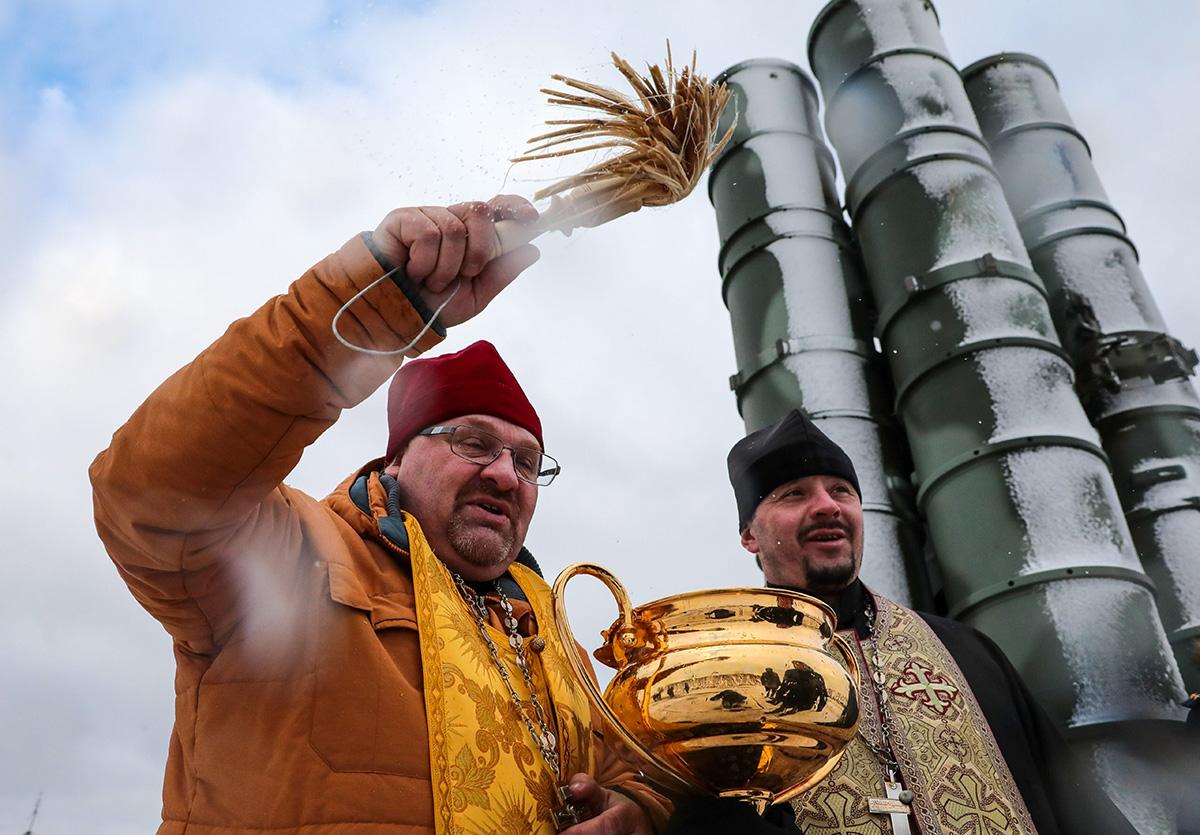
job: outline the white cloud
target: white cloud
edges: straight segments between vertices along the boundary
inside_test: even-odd
[[[92,532],[85,465],[150,389],[239,317],[396,204],[445,202],[537,187],[507,162],[548,113],[537,90],[553,71],[618,83],[606,63],[609,48],[635,59],[658,60],[668,34],[681,54],[695,45],[709,73],[746,58],[777,54],[804,64],[804,37],[818,4],[763,3],[752,13],[723,4],[508,5],[456,2],[405,15],[370,6],[336,13],[322,4],[292,5],[287,18],[244,17],[245,3],[186,19],[164,12],[150,21],[181,46],[207,44],[194,67],[178,52],[158,74],[139,75],[103,104],[73,100],[70,88],[47,87],[20,140],[0,152],[0,238],[7,262],[0,270],[0,349],[7,358],[0,406],[6,417],[0,448],[4,542],[18,554],[3,563],[6,682],[0,704],[0,826],[23,827],[38,788],[48,790],[39,831],[144,831],[156,820],[170,709],[171,661],[164,633],[127,597]],[[498,343],[543,413],[547,437],[566,474],[543,495],[529,543],[549,575],[573,560],[601,561],[625,581],[635,603],[690,588],[755,582],[753,563],[738,548],[723,455],[742,429],[726,379],[734,370],[728,317],[720,301],[715,224],[702,187],[685,204],[625,218],[604,228],[543,240],[543,259],[481,317],[451,334],[446,351],[483,337]],[[1195,31],[1196,11],[1138,9],[1138,27],[1123,12],[1088,12],[1087,38],[1070,36],[1078,12],[1067,2],[1003,6],[976,2],[941,4],[947,43],[962,65],[1002,48],[1034,52],[1054,66],[1080,129],[1092,140],[1101,176],[1141,249],[1148,279],[1178,337],[1200,346],[1189,252],[1199,182],[1190,158],[1199,129],[1189,104],[1196,63],[1185,33]],[[378,454],[384,435],[382,397],[346,415],[306,457],[292,481],[321,496],[359,463]],[[577,634],[584,642],[615,614],[605,592],[581,593]]]

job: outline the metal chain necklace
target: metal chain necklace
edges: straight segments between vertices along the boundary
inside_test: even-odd
[[[507,668],[501,660],[496,646],[486,629],[487,608],[483,598],[467,585],[459,574],[453,573],[453,578],[475,619],[477,627],[488,649],[494,664],[505,684],[512,702],[542,757],[557,781],[561,779],[559,755],[556,736],[551,730],[544,710],[539,699],[524,652],[524,638],[520,635],[510,602],[498,583],[494,581],[494,588],[498,595],[503,613],[504,632],[513,651],[530,695],[529,702],[532,706],[538,725],[536,729],[525,706],[525,702],[514,688]]]
[[[880,711],[880,726],[883,745],[879,746],[865,734],[860,725],[859,736],[885,769],[886,774],[883,783],[886,797],[880,798],[868,798],[868,811],[874,814],[885,814],[889,816],[894,835],[909,835],[912,831],[908,821],[914,796],[899,780],[900,772],[890,732],[891,716],[887,696],[886,679],[878,648],[879,640],[876,630],[876,611],[869,593],[864,596],[863,609],[868,622],[868,639],[871,649],[870,665],[872,669],[870,679]]]
[[[863,607],[868,626],[867,639],[870,645],[871,653],[870,661],[871,671],[870,679],[880,711],[880,726],[883,743],[882,747],[878,745],[866,735],[860,727],[859,736],[887,770],[892,780],[899,771],[899,764],[895,758],[889,728],[891,718],[887,700],[886,681],[878,651],[878,638],[876,634],[876,612],[870,597],[867,593],[864,597]]]
[[[562,779],[557,737],[550,729],[546,714],[540,702],[524,652],[525,640],[518,630],[518,625],[510,602],[497,581],[492,581],[503,613],[504,630],[530,695],[529,701],[533,708],[541,733],[534,725],[525,706],[525,702],[515,690],[507,668],[501,660],[496,645],[487,631],[486,622],[488,611],[482,596],[468,586],[460,575],[454,571],[452,577],[473,616],[494,664],[505,684],[512,702],[557,784]],[[555,828],[560,831],[580,823],[588,817],[585,809],[573,803],[569,786],[557,785],[558,808],[552,810]],[[540,652],[545,647],[545,640],[536,635],[529,643],[534,652]]]

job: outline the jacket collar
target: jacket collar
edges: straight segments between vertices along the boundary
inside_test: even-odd
[[[386,540],[408,554],[410,544],[404,521],[406,514],[397,508],[393,508],[394,512],[389,511],[389,497],[395,481],[380,472],[383,459],[377,459],[366,465],[341,484],[331,500],[336,511],[344,495],[358,512],[358,518],[367,524],[354,526],[361,533],[369,534]],[[507,570],[497,581],[506,595],[511,598],[525,600],[526,596]],[[516,561],[537,573],[539,577],[543,576],[539,565],[527,548],[522,547]],[[492,582],[468,583],[481,593],[487,593],[493,590]]]
[[[363,513],[376,519],[378,533],[407,553],[410,546],[407,530],[405,527],[402,515],[393,515],[387,511],[386,503],[388,485],[382,480],[389,478],[378,473],[362,473],[355,478],[349,488],[349,496],[354,505]],[[384,491],[384,515],[378,514],[378,502],[372,507],[371,494],[372,482]]]

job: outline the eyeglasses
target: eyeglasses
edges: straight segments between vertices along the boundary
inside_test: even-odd
[[[453,453],[466,460],[481,466],[488,466],[497,459],[504,450],[509,450],[517,477],[522,481],[541,486],[548,486],[562,470],[556,459],[532,448],[513,447],[503,443],[502,439],[488,432],[466,425],[436,426],[419,431],[416,435],[449,435],[450,448]]]

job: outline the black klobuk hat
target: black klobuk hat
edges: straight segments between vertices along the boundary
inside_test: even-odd
[[[773,424],[751,433],[734,445],[727,458],[729,477],[734,490],[739,517],[739,530],[744,530],[762,500],[780,485],[806,476],[821,475],[837,476],[846,479],[861,497],[861,490],[853,464],[845,452],[818,429],[811,419],[800,410],[792,410]]]

